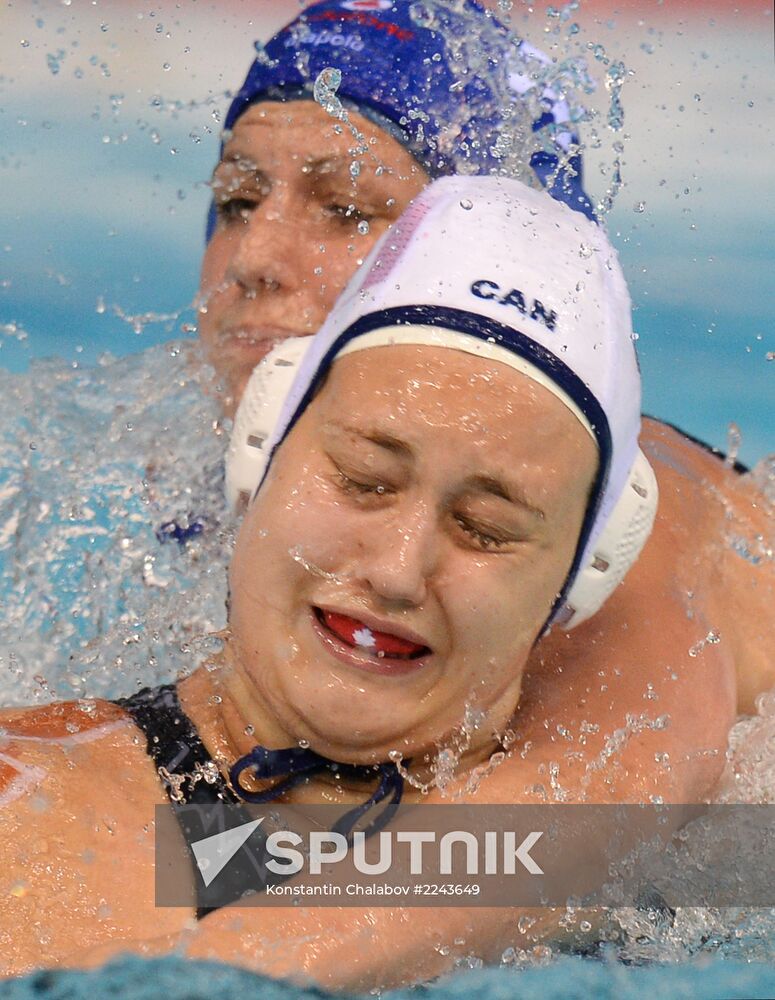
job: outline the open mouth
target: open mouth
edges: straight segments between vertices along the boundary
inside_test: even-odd
[[[321,627],[336,637],[339,641],[361,653],[367,654],[379,659],[402,660],[417,660],[433,652],[429,647],[391,633],[378,631],[369,627],[359,620],[337,612],[330,611],[315,607],[314,612]]]

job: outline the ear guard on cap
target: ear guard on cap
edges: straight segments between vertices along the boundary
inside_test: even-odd
[[[602,606],[637,559],[651,531],[657,509],[658,489],[655,475],[643,453],[638,450],[624,488],[596,541],[578,571],[561,608],[555,612],[551,623],[569,630],[594,615]],[[297,371],[314,339],[308,336],[289,339],[274,347],[252,373],[238,410],[226,458],[226,492],[229,505],[235,510],[245,509],[263,478],[269,456],[266,448],[273,434]]]
[[[276,345],[254,370],[249,380],[238,409],[226,457],[225,486],[227,500],[231,509],[237,511],[247,506],[263,478],[269,456],[266,448],[280,417],[280,413],[300,365],[313,340],[313,336],[290,338]]]
[[[655,474],[642,451],[638,450],[623,490],[597,539],[580,567],[566,596],[563,607],[554,615],[553,622],[566,629],[571,629],[596,613],[610,596],[639,556],[651,532],[658,504],[658,488]]]

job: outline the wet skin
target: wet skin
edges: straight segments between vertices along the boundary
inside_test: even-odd
[[[740,537],[754,554],[771,546],[772,520],[756,487],[671,430],[647,420],[641,442],[660,480],[660,507],[654,531],[638,563],[600,613],[569,634],[556,629],[528,650],[561,555],[555,547],[536,597],[513,637],[514,674],[482,685],[496,731],[509,721],[519,749],[481,783],[475,797],[478,802],[540,801],[551,764],[559,765],[556,780],[569,801],[701,801],[711,793],[722,769],[726,737],[737,711],[751,712],[756,694],[775,685],[772,560],[748,561],[729,542]],[[209,915],[188,935],[191,912],[153,907],[153,805],[167,800],[138,730],[108,704],[0,712],[0,952],[6,974],[54,964],[92,965],[122,950],[161,955],[185,941],[190,955],[228,960],[269,974],[306,976],[332,989],[364,989],[442,974],[464,952],[495,960],[514,939],[515,912],[503,910],[296,909],[286,912],[226,909]],[[315,332],[362,256],[426,181],[402,147],[364,121],[392,173],[381,176],[366,162],[356,186],[343,168],[351,144],[315,104],[259,105],[240,119],[226,155],[237,160],[216,172],[216,193],[226,204],[203,264],[200,333],[223,383],[228,411],[256,362],[277,338]],[[244,718],[256,714],[264,740],[276,746],[317,719],[300,700],[301,682],[322,683],[309,673],[303,644],[320,641],[310,627],[294,654],[294,673],[282,691],[283,713],[263,710],[263,680],[254,656],[264,639],[251,633],[250,608],[273,614],[258,583],[245,589],[240,660],[227,659],[221,671],[199,671],[181,684],[181,698],[216,759],[229,762],[245,749]],[[338,659],[335,668],[366,710],[353,757],[367,758],[396,741],[397,714],[376,727],[372,707],[381,685],[424,684],[435,668],[432,662],[403,678],[375,675]],[[374,614],[387,623],[412,617],[419,591],[384,591],[396,582],[362,571],[351,551],[349,564],[332,568],[352,587],[344,611]],[[454,718],[446,699],[460,698],[459,673],[440,670],[429,686],[428,715],[414,714],[406,745],[423,745],[433,725],[448,727]],[[458,596],[452,591],[418,624],[439,658],[472,671],[473,657],[446,649],[448,614]],[[290,593],[333,604],[297,563],[277,565],[278,607],[295,608]],[[667,729],[639,731],[608,761],[605,740],[624,726],[627,715],[668,716]],[[294,791],[297,800],[363,801],[363,787],[334,788],[315,781]],[[493,746],[488,737],[462,759],[463,768],[486,758]],[[315,735],[321,749],[338,747],[332,725]],[[349,205],[370,216],[370,234],[361,236]],[[551,934],[555,920],[544,915],[532,932]],[[713,628],[722,639],[688,655]],[[520,699],[513,719],[506,720],[506,696]],[[453,538],[444,536],[458,560],[464,557]],[[339,154],[331,172],[316,164]],[[277,712],[277,684],[266,698]],[[413,527],[410,542],[419,544],[424,532]],[[462,940],[442,956],[436,946]],[[357,200],[370,186],[374,192],[365,204]],[[669,754],[669,770],[654,757]],[[381,549],[369,551],[378,569]],[[243,545],[262,547],[254,534]],[[444,801],[436,790],[424,801]],[[328,697],[325,680],[315,696]]]
[[[764,551],[772,521],[755,486],[665,426],[647,421],[642,440],[660,483],[660,506],[655,529],[639,561],[600,613],[569,634],[556,629],[539,641],[527,659],[518,706],[510,725],[517,737],[516,751],[478,786],[476,802],[541,802],[550,764],[558,764],[556,780],[569,801],[645,801],[658,794],[667,802],[701,801],[710,794],[723,768],[727,734],[738,710],[749,711],[755,694],[774,685],[772,608],[775,590],[771,560],[747,561],[729,543],[742,537],[751,552]],[[54,964],[91,965],[126,949],[159,955],[183,943],[192,956],[220,958],[275,975],[306,976],[330,988],[361,989],[441,974],[459,954],[472,952],[490,960],[514,942],[513,928],[520,912],[503,910],[295,909],[288,912],[225,909],[209,915],[189,933],[190,911],[153,908],[153,806],[166,798],[139,731],[111,707],[100,703],[85,713],[77,704],[1,713],[3,785],[0,789],[0,855],[4,904],[0,909],[0,937],[5,973]],[[217,759],[234,760],[242,719],[227,699],[218,707],[211,696],[223,687],[222,672],[199,671],[181,684],[181,697]],[[604,755],[607,738],[624,726],[627,714],[670,720],[663,730],[641,729],[609,760]],[[365,789],[311,783],[296,790],[297,799],[362,802]],[[531,932],[537,940],[556,932],[556,918],[544,912]],[[713,628],[723,637],[693,656],[688,653]],[[436,945],[464,940],[443,957]],[[483,746],[464,763],[471,764],[491,749]],[[655,759],[669,754],[670,768]],[[437,791],[425,801],[444,801]]]
[[[262,491],[243,522],[230,579],[234,671],[224,680],[225,693],[244,716],[282,746],[306,739],[328,756],[368,763],[386,760],[393,749],[413,758],[450,736],[467,704],[487,718],[473,738],[472,751],[495,746],[518,701],[522,669],[572,561],[597,461],[595,443],[579,422],[553,394],[512,369],[455,351],[415,345],[361,351],[337,361],[324,387],[278,453]],[[402,630],[428,652],[415,660],[391,661],[365,649],[342,646],[320,622],[320,609],[342,613],[384,633],[400,635]]]
[[[351,122],[363,136],[369,152],[354,156],[358,144],[347,126],[336,121],[314,102],[304,100],[285,103],[263,102],[248,109],[238,120],[211,181],[219,224],[204,253],[200,283],[199,336],[219,377],[225,413],[232,414],[253,369],[276,341],[317,332],[338,296],[372,246],[429,180],[424,171],[396,140],[354,111],[350,113]],[[356,177],[350,173],[353,161],[361,168]]]

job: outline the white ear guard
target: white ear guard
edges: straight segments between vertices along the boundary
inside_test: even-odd
[[[299,367],[314,338],[308,336],[290,338],[276,345],[253,371],[238,409],[226,457],[225,489],[228,503],[233,510],[243,509],[250,501],[263,478],[269,456],[268,450],[284,404]]]
[[[602,530],[581,565],[565,598],[563,606],[554,616],[553,622],[570,630],[596,613],[610,596],[639,556],[650,534],[656,514],[658,502],[658,488],[655,474],[642,451],[638,450],[623,490]]]
[[[638,557],[650,533],[657,510],[658,489],[655,475],[643,453],[638,450],[621,494],[579,569],[561,607],[554,614],[551,622],[569,630],[597,613]],[[226,459],[226,499],[233,509],[240,509],[248,504],[264,476],[280,415],[298,370],[315,337],[291,338],[276,346],[256,368],[251,376],[238,410]]]

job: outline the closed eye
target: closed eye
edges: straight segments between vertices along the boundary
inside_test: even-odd
[[[382,483],[358,481],[338,470],[336,477],[337,483],[341,489],[350,494],[359,495],[364,495],[385,496],[393,491]]]
[[[502,549],[517,540],[513,538],[507,538],[493,534],[483,530],[464,517],[459,515],[455,515],[455,522],[460,527],[467,537],[474,541],[476,545],[485,551]]]

